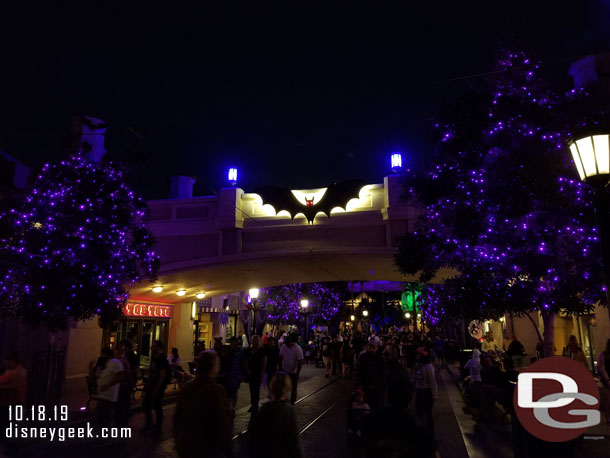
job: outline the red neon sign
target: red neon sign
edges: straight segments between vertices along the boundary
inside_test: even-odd
[[[149,304],[127,303],[123,308],[123,314],[129,316],[155,317],[162,318],[172,318],[173,308],[172,306],[153,305]]]

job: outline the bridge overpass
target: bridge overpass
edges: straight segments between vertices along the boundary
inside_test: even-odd
[[[310,222],[302,212],[291,216],[287,211],[277,210],[258,194],[245,192],[239,188],[226,188],[219,191],[219,195],[150,201],[150,215],[148,225],[157,239],[157,248],[162,264],[158,285],[164,286],[162,293],[152,293],[153,284],[140,284],[131,289],[131,297],[138,300],[176,303],[194,300],[196,294],[203,291],[209,297],[245,290],[297,282],[350,281],[372,281],[376,280],[405,281],[411,280],[397,272],[393,264],[394,242],[396,237],[411,229],[418,213],[418,207],[401,199],[402,190],[397,176],[389,176],[380,184],[365,185],[341,208],[337,207],[326,213],[318,212]],[[305,209],[312,206],[312,197],[324,189],[293,191]],[[184,297],[176,296],[176,291],[186,289]]]

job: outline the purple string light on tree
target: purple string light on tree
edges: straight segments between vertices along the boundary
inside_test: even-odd
[[[69,159],[53,164],[45,164],[29,192],[22,199],[20,205],[0,215],[0,249],[3,266],[8,273],[0,279],[0,297],[4,304],[2,316],[17,316],[32,324],[44,323],[53,329],[63,329],[73,320],[84,320],[96,315],[107,321],[117,319],[128,296],[127,287],[143,279],[155,280],[160,263],[154,249],[154,238],[143,222],[148,207],[125,183],[122,170],[111,163],[93,162],[78,154]]]

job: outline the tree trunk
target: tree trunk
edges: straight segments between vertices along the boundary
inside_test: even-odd
[[[526,313],[525,315],[531,322],[537,334],[539,340],[542,341],[544,340],[542,335],[541,335],[539,330],[538,325],[534,320],[529,313]],[[515,335],[514,332],[514,324],[513,327],[513,335]]]
[[[556,314],[543,314],[544,332],[544,353],[546,357],[555,355],[554,338],[554,327],[556,316]]]

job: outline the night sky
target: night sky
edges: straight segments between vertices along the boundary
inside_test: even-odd
[[[259,1],[242,8],[237,2],[201,2],[197,7],[153,6],[152,2],[129,6],[110,6],[109,2],[82,2],[81,10],[50,3],[37,8],[23,4],[0,7],[0,148],[31,166],[60,157],[70,115],[81,114],[102,118],[111,124],[106,145],[112,157],[137,161],[136,185],[146,198],[166,198],[169,174],[186,174],[198,178],[195,195],[206,195],[224,185],[228,165],[240,167],[240,186],[248,191],[267,183],[298,188],[321,186],[340,179],[359,178],[378,183],[388,171],[389,152],[402,151],[411,167],[420,165],[427,150],[426,121],[444,101],[481,82],[475,75],[493,70],[495,53],[506,40],[519,39],[536,53],[549,77],[569,85],[567,70],[573,61],[588,54],[610,50],[610,1],[495,1],[405,2],[369,2],[367,9],[352,5],[311,7],[309,2],[289,2],[262,9]]]

